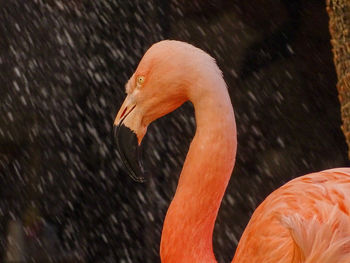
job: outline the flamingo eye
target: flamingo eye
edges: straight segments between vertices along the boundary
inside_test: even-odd
[[[143,76],[138,76],[137,78],[137,82],[136,86],[139,87],[142,85],[145,79],[145,77]]]

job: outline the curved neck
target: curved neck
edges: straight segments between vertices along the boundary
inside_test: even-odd
[[[222,198],[231,175],[234,164],[236,151],[236,128],[234,114],[225,83],[220,74],[204,86],[200,84],[193,88],[190,97],[195,109],[197,128],[183,167],[175,195],[167,212],[163,228],[161,242],[161,256],[162,262],[170,263],[175,262],[179,263],[184,262],[216,262],[213,252],[212,239],[214,225]]]

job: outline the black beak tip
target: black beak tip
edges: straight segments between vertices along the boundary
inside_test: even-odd
[[[141,158],[141,150],[138,144],[138,140],[136,134],[122,123],[118,125],[113,125],[113,129],[114,141],[117,147],[117,149],[121,157],[123,164],[127,171],[129,176],[135,181],[141,183],[145,182],[144,171]]]
[[[114,143],[116,143],[116,140],[118,132],[118,125],[113,124],[113,135],[114,141],[113,139]]]

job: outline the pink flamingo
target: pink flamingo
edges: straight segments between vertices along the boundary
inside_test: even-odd
[[[138,146],[146,133],[147,127],[151,122],[172,111],[189,99],[194,105],[197,128],[182,170],[175,195],[167,212],[162,232],[160,254],[162,263],[176,263],[187,262],[191,263],[216,262],[212,246],[213,230],[219,207],[234,166],[237,145],[235,117],[225,82],[220,71],[213,58],[203,51],[187,43],[167,40],[154,44],[145,54],[126,86],[127,96],[114,122],[116,140],[124,163],[133,178],[138,181],[143,181],[143,171],[138,158]],[[350,262],[350,168],[337,168],[307,175],[294,179],[272,193],[266,199],[255,211],[241,238],[232,262],[275,263],[341,263]]]

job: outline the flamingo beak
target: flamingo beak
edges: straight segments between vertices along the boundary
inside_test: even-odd
[[[143,165],[142,162],[141,153],[142,153],[138,138],[135,132],[125,125],[124,122],[130,113],[134,110],[135,106],[131,107],[129,111],[125,110],[128,108],[123,104],[116,118],[115,122],[113,126],[113,131],[115,143],[118,151],[121,157],[123,164],[127,171],[129,176],[135,181],[141,183],[145,182]]]

